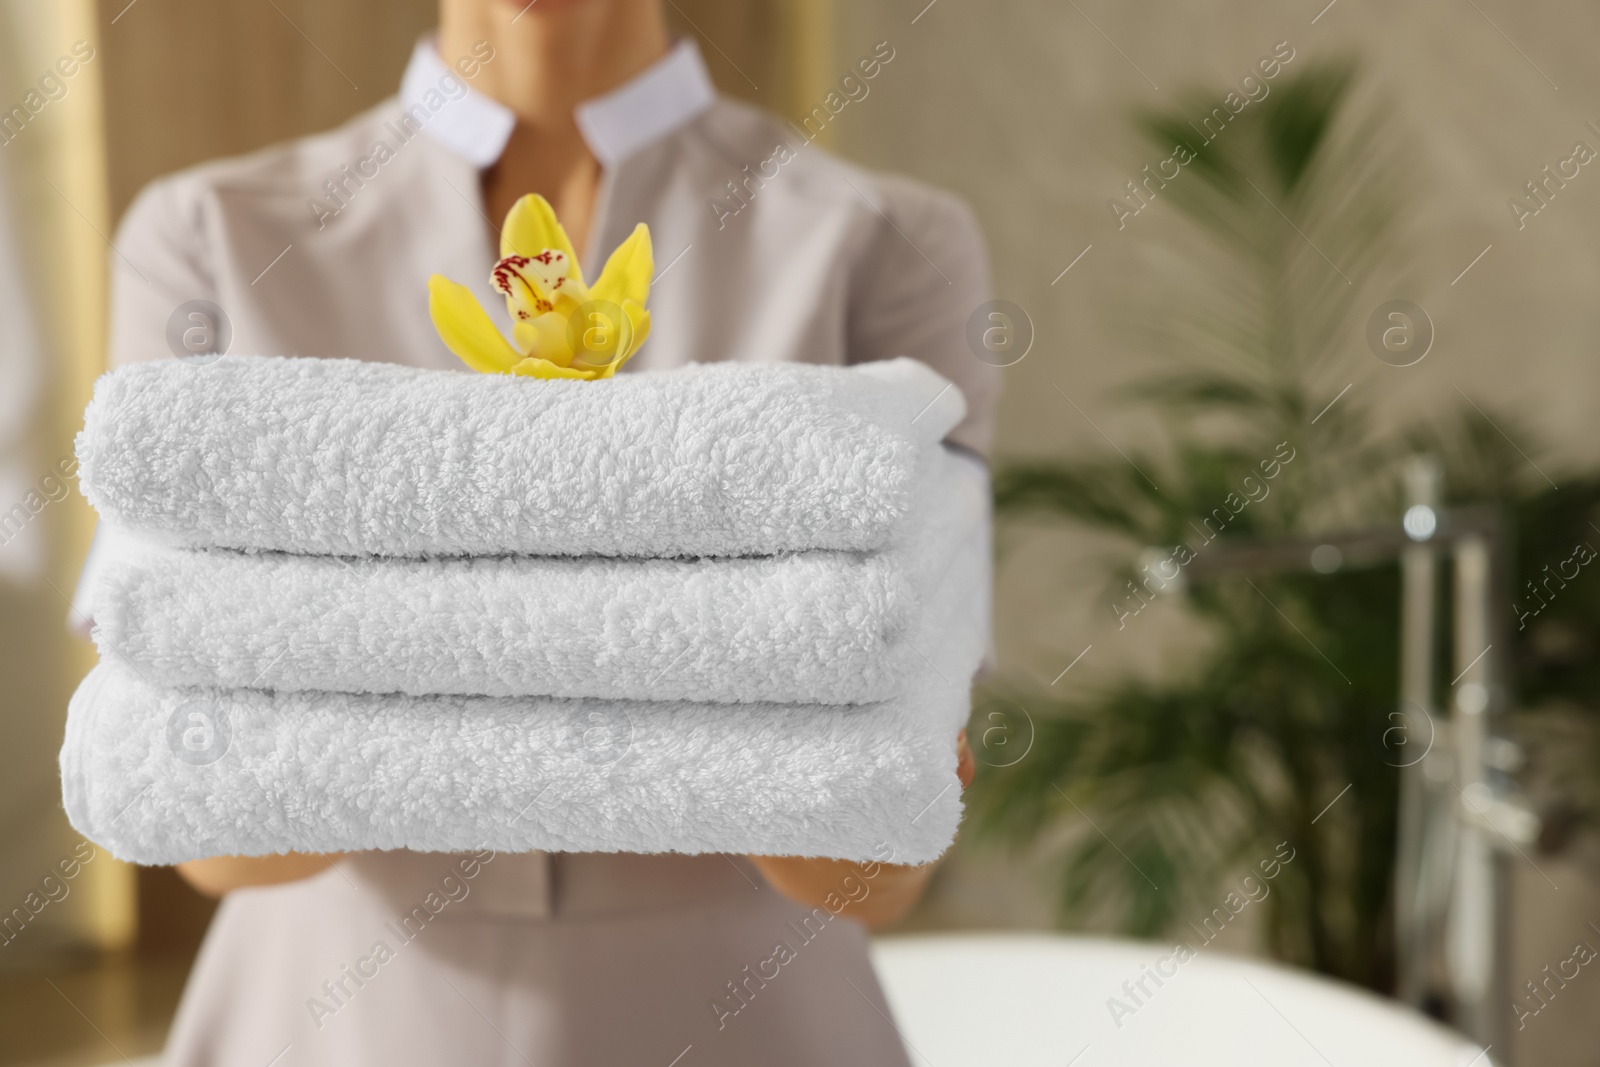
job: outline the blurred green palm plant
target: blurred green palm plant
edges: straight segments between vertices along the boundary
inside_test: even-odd
[[[1231,878],[1271,857],[1281,841],[1295,850],[1258,908],[1269,947],[1278,957],[1376,988],[1387,986],[1393,966],[1389,916],[1400,761],[1383,743],[1397,691],[1399,570],[1382,566],[1335,574],[1279,574],[1189,582],[1177,596],[1204,636],[1182,662],[1156,678],[1129,677],[1068,694],[997,685],[986,695],[1015,702],[1032,718],[1032,748],[1016,765],[981,773],[970,798],[978,833],[1060,855],[1060,911],[1069,923],[1108,918],[1123,932],[1144,936],[1175,933],[1194,943],[1194,926],[1224,900]],[[1375,291],[1397,246],[1402,164],[1377,107],[1353,105],[1354,66],[1313,66],[1278,82],[1207,143],[1187,116],[1206,114],[1209,97],[1139,119],[1140,132],[1161,153],[1186,143],[1195,157],[1157,193],[1157,206],[1181,215],[1183,233],[1160,248],[1169,286],[1136,309],[1132,335],[1163,361],[1124,394],[1157,415],[1164,441],[1120,455],[1013,464],[996,473],[995,504],[1001,520],[1052,518],[1120,537],[1125,547],[1108,573],[1107,596],[1127,600],[1147,548],[1166,556],[1180,541],[1205,556],[1204,524],[1284,444],[1294,453],[1262,496],[1228,520],[1222,539],[1306,535],[1397,520],[1401,460],[1423,446],[1446,457],[1448,483],[1480,499],[1512,493],[1517,457],[1477,415],[1444,434],[1380,432],[1363,385],[1340,395],[1358,358],[1365,313],[1392,293]]]

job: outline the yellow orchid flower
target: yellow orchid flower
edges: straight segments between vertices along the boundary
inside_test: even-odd
[[[429,278],[429,310],[434,326],[446,346],[468,366],[480,372],[545,378],[596,379],[611,377],[642,345],[650,332],[650,314],[645,308],[653,273],[653,253],[648,227],[642,222],[611,256],[594,286],[588,287],[569,238],[544,197],[532,193],[518,200],[507,216],[501,235],[500,259],[492,270],[492,284],[505,296],[514,323],[512,340],[507,340],[469,289],[438,274]]]

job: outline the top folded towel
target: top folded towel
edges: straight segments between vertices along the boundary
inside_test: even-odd
[[[925,364],[904,358],[843,368],[805,365],[704,364],[595,382],[541,381],[342,360],[228,356],[201,368],[177,360],[128,366],[99,379],[77,442],[81,488],[102,517],[160,544],[344,555],[423,556],[489,555],[741,556],[813,549],[873,551],[895,542],[911,511],[914,487],[943,438],[966,414],[961,392]]]

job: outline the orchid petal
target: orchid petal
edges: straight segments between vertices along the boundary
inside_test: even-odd
[[[634,335],[633,324],[624,313],[613,323],[608,321],[605,326],[604,344],[588,348],[575,355],[574,365],[595,369],[598,377],[606,378],[611,377],[628,356],[634,346]]]
[[[524,357],[508,342],[470,290],[440,275],[433,275],[429,281],[429,311],[436,331],[448,349],[471,368],[482,373],[505,373]]]
[[[631,300],[643,305],[647,302],[650,286],[653,279],[653,249],[649,228],[641,222],[623,243],[612,253],[591,292],[594,298],[607,300],[619,304]]]
[[[529,355],[563,367],[572,366],[573,360],[568,324],[570,320],[567,314],[552,311],[539,315],[532,319],[517,322],[513,329],[518,347]]]
[[[625,300],[622,306],[633,327],[632,351],[628,352],[629,357],[641,347],[649,337],[651,330],[651,316],[647,309],[641,304],[632,300]]]
[[[511,369],[511,373],[520,376],[526,376],[544,379],[591,379],[596,376],[595,371],[562,367],[543,359],[530,357],[521,361]]]

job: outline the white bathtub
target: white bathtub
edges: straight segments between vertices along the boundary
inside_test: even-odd
[[[910,1059],[919,1067],[1135,1067],[1203,1067],[1260,1063],[1283,1067],[1490,1067],[1491,1056],[1462,1036],[1404,1007],[1356,988],[1267,963],[1204,950],[1182,962],[1161,944],[1039,934],[882,937],[874,943],[874,958]]]

